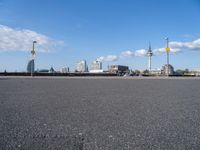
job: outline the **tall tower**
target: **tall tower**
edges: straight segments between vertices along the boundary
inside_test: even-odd
[[[148,69],[150,73],[151,71],[151,58],[153,55],[153,53],[151,47],[151,43],[149,43],[149,48],[147,53],[148,59]]]
[[[33,41],[33,47],[31,51],[31,58],[29,62],[28,63],[27,68],[27,72],[31,73],[31,76],[33,76],[35,65],[34,61],[35,57],[35,49],[34,44],[38,42],[37,41]]]

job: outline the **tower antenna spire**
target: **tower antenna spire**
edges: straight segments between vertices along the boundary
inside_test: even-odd
[[[153,53],[151,47],[151,42],[149,42],[149,48],[147,53],[148,59],[148,69],[150,74],[151,70],[151,65],[152,61],[151,58],[153,55]]]
[[[32,57],[31,60],[32,64],[31,62],[31,76],[33,76],[34,70],[34,61],[35,57],[34,59],[35,55],[35,45],[37,42],[38,41],[33,41],[33,46],[31,52]]]
[[[149,50],[151,50],[151,42],[149,42]]]

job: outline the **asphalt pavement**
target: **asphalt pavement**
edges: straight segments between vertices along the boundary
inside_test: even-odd
[[[5,150],[44,150],[48,149],[55,150],[145,150],[153,149],[174,150],[196,150],[200,149],[200,79],[174,79],[128,78],[71,78],[5,78],[0,78],[0,149]]]

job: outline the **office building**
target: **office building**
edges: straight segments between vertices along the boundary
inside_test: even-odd
[[[96,60],[92,62],[91,66],[91,70],[102,70],[102,62]]]
[[[102,62],[96,60],[92,62],[90,71],[88,72],[93,73],[99,73],[103,72],[102,67]]]
[[[35,70],[34,66],[35,67],[34,59],[32,59],[28,62],[27,69],[28,74],[29,73],[33,73]]]
[[[64,67],[62,68],[61,69],[61,73],[69,73],[69,67]]]
[[[118,73],[123,74],[128,72],[129,71],[129,67],[128,66],[116,65],[111,65],[109,69],[109,72],[114,73]]]
[[[81,60],[83,61],[80,61],[77,65],[76,71],[79,72],[88,72],[88,68],[87,65],[86,60]]]

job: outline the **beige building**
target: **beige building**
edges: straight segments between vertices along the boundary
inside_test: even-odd
[[[125,73],[129,71],[129,67],[128,66],[116,65],[111,65],[109,68],[109,72],[116,73]]]

